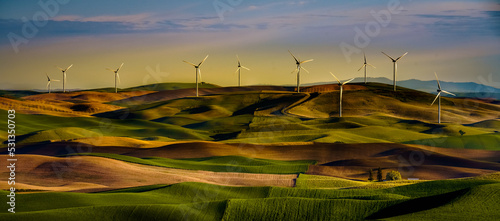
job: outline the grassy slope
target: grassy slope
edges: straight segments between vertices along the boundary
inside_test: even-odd
[[[473,219],[480,218],[488,220],[499,215],[500,183],[497,176],[483,178],[429,181],[389,188],[373,189],[350,188],[346,189],[291,188],[271,187],[232,187],[195,183],[184,183],[166,186],[160,185],[124,189],[115,191],[89,194],[79,193],[60,193],[54,192],[21,194],[17,194],[17,202],[31,202],[18,206],[16,215],[7,214],[5,204],[0,213],[0,219],[19,220],[33,219],[42,220],[77,217],[82,220],[96,215],[104,219],[110,219],[127,215],[140,219],[166,219],[183,215],[187,218],[199,220],[257,220],[273,218],[281,220],[303,220],[305,217],[324,220],[341,219],[389,218],[399,220],[403,219],[418,220],[439,217],[453,220],[458,219]],[[4,190],[0,194],[8,194]],[[315,177],[302,177],[310,179]]]
[[[419,115],[428,113],[422,108],[428,108],[427,99],[433,99],[433,95],[402,88],[398,93],[393,93],[387,85],[369,84],[366,90],[349,90],[345,92],[357,96],[356,102],[365,104],[362,108],[354,109],[350,111],[368,111],[363,114],[348,115],[348,101],[346,105],[346,117],[340,119],[336,117],[311,119],[285,116],[280,113],[280,108],[303,98],[304,94],[277,92],[248,92],[228,93],[205,96],[199,98],[189,97],[134,106],[114,112],[101,114],[94,118],[69,118],[35,115],[17,114],[17,135],[38,134],[38,138],[25,139],[34,142],[63,139],[52,130],[78,127],[107,136],[130,137],[141,139],[149,137],[166,137],[177,140],[214,140],[228,142],[259,143],[317,141],[315,142],[373,143],[396,142],[424,142],[445,136],[453,136],[442,146],[458,148],[482,147],[489,148],[497,142],[498,138],[482,135],[491,133],[497,130],[499,120],[488,120],[471,124],[434,124],[427,116]],[[309,100],[297,106],[335,117],[336,107],[332,103],[335,91],[315,95]],[[456,119],[471,111],[478,111],[477,116],[485,116],[489,113],[494,115],[497,106],[489,104],[479,104],[469,107],[460,107],[459,100],[444,100],[444,104]],[[458,136],[459,129],[465,131],[467,136],[481,136],[476,139],[467,137],[467,143],[462,145],[454,136]],[[176,84],[166,84],[160,87],[167,90],[178,88]],[[402,113],[396,114],[390,111],[399,110],[399,105],[406,105]],[[81,133],[75,133],[80,135],[62,136],[69,139],[81,138]],[[5,114],[5,110],[0,110],[0,114]],[[484,137],[487,142],[480,143]],[[374,100],[366,99],[372,96]],[[6,120],[0,119],[0,123]]]
[[[139,158],[117,154],[95,153],[80,153],[75,155],[96,156],[109,158],[134,163],[156,166],[172,168],[209,171],[218,172],[231,172],[254,173],[281,174],[294,174],[307,172],[309,165],[317,163],[315,161],[308,161],[304,160],[298,161],[284,161],[261,159],[256,159],[238,156],[227,156],[191,159],[173,159],[157,157]]]
[[[43,115],[36,115],[16,114],[16,136],[26,135],[21,138],[27,141],[38,142],[50,140],[72,139],[86,137],[93,137],[101,135],[106,136],[123,136],[137,138],[153,137],[154,136],[162,137],[166,136],[172,138],[182,140],[213,140],[203,131],[190,129],[170,124],[166,124],[143,120],[120,120],[82,117],[80,118],[75,117],[70,120],[67,118]],[[0,123],[6,123],[6,118],[0,119]],[[6,110],[0,110],[0,114],[6,114]]]
[[[173,90],[182,89],[195,88],[197,84],[193,83],[160,83],[156,84],[152,84],[134,87],[120,89],[119,87],[118,92],[140,91],[156,91]],[[112,93],[116,92],[114,87],[109,87],[111,88],[102,88],[86,90],[82,90],[84,91],[105,92]],[[219,86],[211,84],[203,83],[205,84],[199,84],[199,88],[214,88],[219,87]]]
[[[339,178],[327,176],[314,175],[304,174],[300,174],[296,182],[296,187],[303,188],[346,188],[363,186],[368,184],[370,183],[365,182],[355,181]]]
[[[166,90],[175,90],[179,89],[196,88],[196,84],[194,83],[159,83],[157,84],[153,84],[135,87],[134,87],[123,89],[125,91],[147,90],[153,90],[157,91]],[[219,86],[212,84],[206,83],[202,83],[204,84],[199,84],[199,88],[215,88],[219,87]]]
[[[487,134],[475,135],[453,136],[441,138],[436,138],[416,140],[403,142],[409,144],[418,144],[439,147],[449,148],[470,149],[496,150],[500,150],[500,133],[496,133],[492,134]]]

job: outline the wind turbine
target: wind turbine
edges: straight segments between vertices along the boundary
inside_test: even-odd
[[[63,94],[65,91],[65,86],[66,78],[66,74],[67,70],[71,68],[73,64],[70,65],[70,66],[65,69],[63,69],[57,66],[56,67],[62,71],[63,75],[63,81],[62,79],[63,83]]]
[[[342,117],[342,104],[343,90],[343,86],[353,80],[355,79],[353,78],[342,83],[334,74],[330,72],[330,73],[337,81],[340,88],[340,95],[339,104],[340,102],[339,109],[339,117]]]
[[[395,59],[383,52],[381,52],[385,55],[390,59],[392,60],[393,64],[393,81],[394,91],[396,91],[396,85],[397,69],[397,61],[403,57],[407,54],[409,53],[407,52],[401,56]]]
[[[46,74],[48,81],[47,85],[48,93],[52,92],[51,91],[50,89],[52,88],[50,86],[52,81],[54,81],[58,82],[60,80],[51,80],[49,76],[47,75],[49,74]]]
[[[300,73],[301,69],[305,70],[308,74],[310,72],[306,70],[306,69],[301,66],[304,63],[306,63],[314,60],[312,59],[304,61],[301,61],[298,59],[289,51],[289,52],[295,60],[296,62],[297,67],[296,68],[292,73],[296,71],[297,71],[297,93],[301,92],[300,91]]]
[[[196,74],[196,94],[197,98],[199,96],[198,89],[198,76],[199,76],[201,80],[201,72],[200,67],[208,57],[210,55],[208,55],[197,65],[196,65],[192,63],[186,61],[182,61],[189,64],[193,66],[194,68],[195,66]]]
[[[106,69],[115,73],[115,93],[117,93],[117,79],[119,83],[120,81],[120,80],[118,72],[122,67],[124,63],[122,63],[119,68],[115,70],[108,68],[106,68]]]
[[[364,82],[366,85],[367,81],[367,77],[366,70],[368,65],[374,68],[376,68],[376,67],[368,63],[367,64],[365,52],[364,54],[364,63],[362,67],[357,71],[359,71],[364,68]]]
[[[441,121],[441,93],[444,93],[449,94],[455,96],[457,96],[454,94],[441,89],[441,87],[437,74],[435,73],[436,78],[438,87],[437,91],[438,93],[436,97],[432,103],[431,106],[434,104],[437,99],[439,99],[438,102],[438,122],[440,125]]]
[[[241,65],[238,55],[236,55],[238,62],[238,67],[235,73],[238,72],[238,87],[242,86],[241,85],[241,68],[245,69],[250,71],[250,69]]]

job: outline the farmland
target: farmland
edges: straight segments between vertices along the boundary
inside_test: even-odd
[[[304,187],[291,188],[275,187],[228,187],[197,183],[183,183],[171,185],[160,185],[123,189],[113,191],[92,193],[60,193],[52,192],[21,194],[17,198],[26,205],[19,208],[17,215],[1,213],[2,219],[17,220],[25,220],[40,216],[47,220],[54,217],[81,220],[97,215],[105,218],[122,217],[125,213],[137,219],[174,219],[179,217],[201,220],[251,220],[268,218],[277,219],[299,220],[305,218],[317,220],[340,219],[348,217],[353,220],[364,219],[427,219],[439,214],[440,217],[448,219],[474,219],[478,217],[485,219],[491,219],[498,216],[498,204],[500,197],[500,181],[497,175],[487,177],[437,181],[423,181],[412,184],[394,184],[394,186],[374,189],[344,188],[340,189]],[[457,209],[467,213],[456,213]],[[371,182],[363,185],[372,185]]]
[[[500,170],[500,135],[498,131],[500,107],[495,103],[465,98],[442,98],[444,124],[436,123],[436,110],[428,105],[435,95],[404,88],[395,93],[389,85],[375,83],[345,85],[344,96],[354,98],[345,101],[343,118],[338,117],[338,85],[305,86],[302,93],[294,93],[293,88],[276,86],[227,87],[205,84],[200,88],[201,97],[193,97],[193,84],[169,83],[122,89],[116,94],[109,88],[65,93],[3,92],[0,102],[0,115],[6,115],[8,108],[16,108],[16,153],[20,161],[16,167],[17,208],[15,216],[2,209],[0,216],[1,220],[86,220],[97,216],[103,219],[224,220],[326,220],[349,219],[419,220],[440,217],[444,219],[492,219],[499,216]],[[389,171],[400,171],[403,180],[368,183],[369,170],[376,176],[377,167],[382,169],[384,178]],[[5,162],[7,150],[4,141],[0,147],[0,161]],[[1,194],[7,194],[8,184],[0,183]],[[10,174],[3,172],[0,176],[4,180]],[[0,123],[7,123],[3,117]]]

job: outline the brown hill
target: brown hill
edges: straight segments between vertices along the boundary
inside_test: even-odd
[[[18,155],[18,162],[16,165],[16,189],[28,189],[58,191],[69,191],[90,192],[100,190],[125,188],[130,187],[160,184],[171,184],[183,182],[200,182],[220,185],[243,186],[293,186],[297,175],[256,174],[246,173],[216,172],[174,169],[159,167],[128,163],[116,160],[98,157],[83,156],[64,158],[53,157],[37,155]],[[0,179],[7,180],[8,175],[7,171],[0,174]],[[5,189],[9,188],[7,182],[1,182],[0,188]],[[0,155],[0,161],[6,162],[7,155]]]
[[[192,88],[188,89],[168,90],[147,94],[140,96],[133,97],[121,100],[114,102],[115,104],[124,105],[133,105],[144,104],[175,99],[186,97],[192,97],[196,95],[196,89]],[[247,86],[243,87],[229,87],[207,88],[199,88],[199,96],[229,93],[238,92],[261,91],[293,91],[293,88],[288,87],[276,86]]]
[[[435,95],[419,91],[402,88],[395,92],[383,84],[371,83],[367,85],[352,84],[344,86],[343,101],[343,116],[364,116],[377,113],[391,115],[396,117],[431,122],[437,121],[437,105],[430,106],[435,97]],[[466,123],[473,123],[484,120],[500,118],[500,106],[483,100],[464,98],[454,98],[442,97],[442,118],[443,122],[452,122],[461,124]],[[338,116],[339,108],[339,93],[337,85],[322,85],[304,88],[304,91],[323,91],[316,96],[288,110],[288,113],[301,117],[314,118],[322,118],[330,116]]]
[[[28,114],[40,114],[67,117],[90,117],[94,114],[122,109],[122,107],[104,103],[108,102],[138,96],[150,93],[149,91],[125,92],[121,93],[109,93],[86,91],[84,92],[52,93],[33,95],[23,97],[22,100],[16,100],[3,97],[0,97],[0,109],[8,110],[9,109],[15,109],[17,113]]]
[[[238,144],[227,144],[212,142],[176,142],[169,145],[155,148],[139,148],[83,145],[76,143],[48,143],[21,147],[16,150],[20,154],[60,155],[78,152],[113,153],[139,157],[143,157],[188,158],[196,158],[235,155],[256,158],[279,160],[317,160],[318,164],[310,167],[309,173],[354,179],[367,179],[367,170],[381,167],[385,170],[398,170],[402,173],[404,178],[415,177],[422,179],[445,179],[471,176],[500,171],[500,151],[449,149],[415,145],[409,145],[392,143],[364,144],[338,144],[312,143],[272,145]]]

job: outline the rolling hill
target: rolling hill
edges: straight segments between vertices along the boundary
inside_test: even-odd
[[[437,106],[429,107],[436,95],[403,87],[394,92],[391,85],[376,83],[345,85],[343,117],[338,118],[339,88],[334,84],[304,86],[301,93],[295,93],[293,87],[270,86],[222,87],[204,83],[197,98],[192,84],[167,83],[123,89],[114,94],[109,88],[65,93],[34,93],[23,91],[0,94],[0,115],[6,116],[8,109],[16,109],[16,174],[17,202],[31,202],[18,207],[15,216],[9,216],[4,208],[0,214],[2,220],[88,219],[97,216],[107,219],[177,219],[181,217],[199,220],[301,220],[305,219],[332,220],[348,217],[352,219],[417,220],[439,217],[451,220],[460,218],[488,220],[498,216],[498,204],[500,160],[500,103],[491,99],[459,98],[442,98],[443,124],[437,124]],[[403,181],[367,182],[368,172],[381,167],[384,174],[392,170],[400,171]],[[0,160],[6,162],[7,151],[5,139],[0,139]],[[8,183],[0,183],[0,193],[9,188]],[[9,173],[1,172],[0,179],[7,180]],[[8,119],[0,117],[0,123],[6,125]],[[7,132],[0,129],[0,135],[6,138]]]

